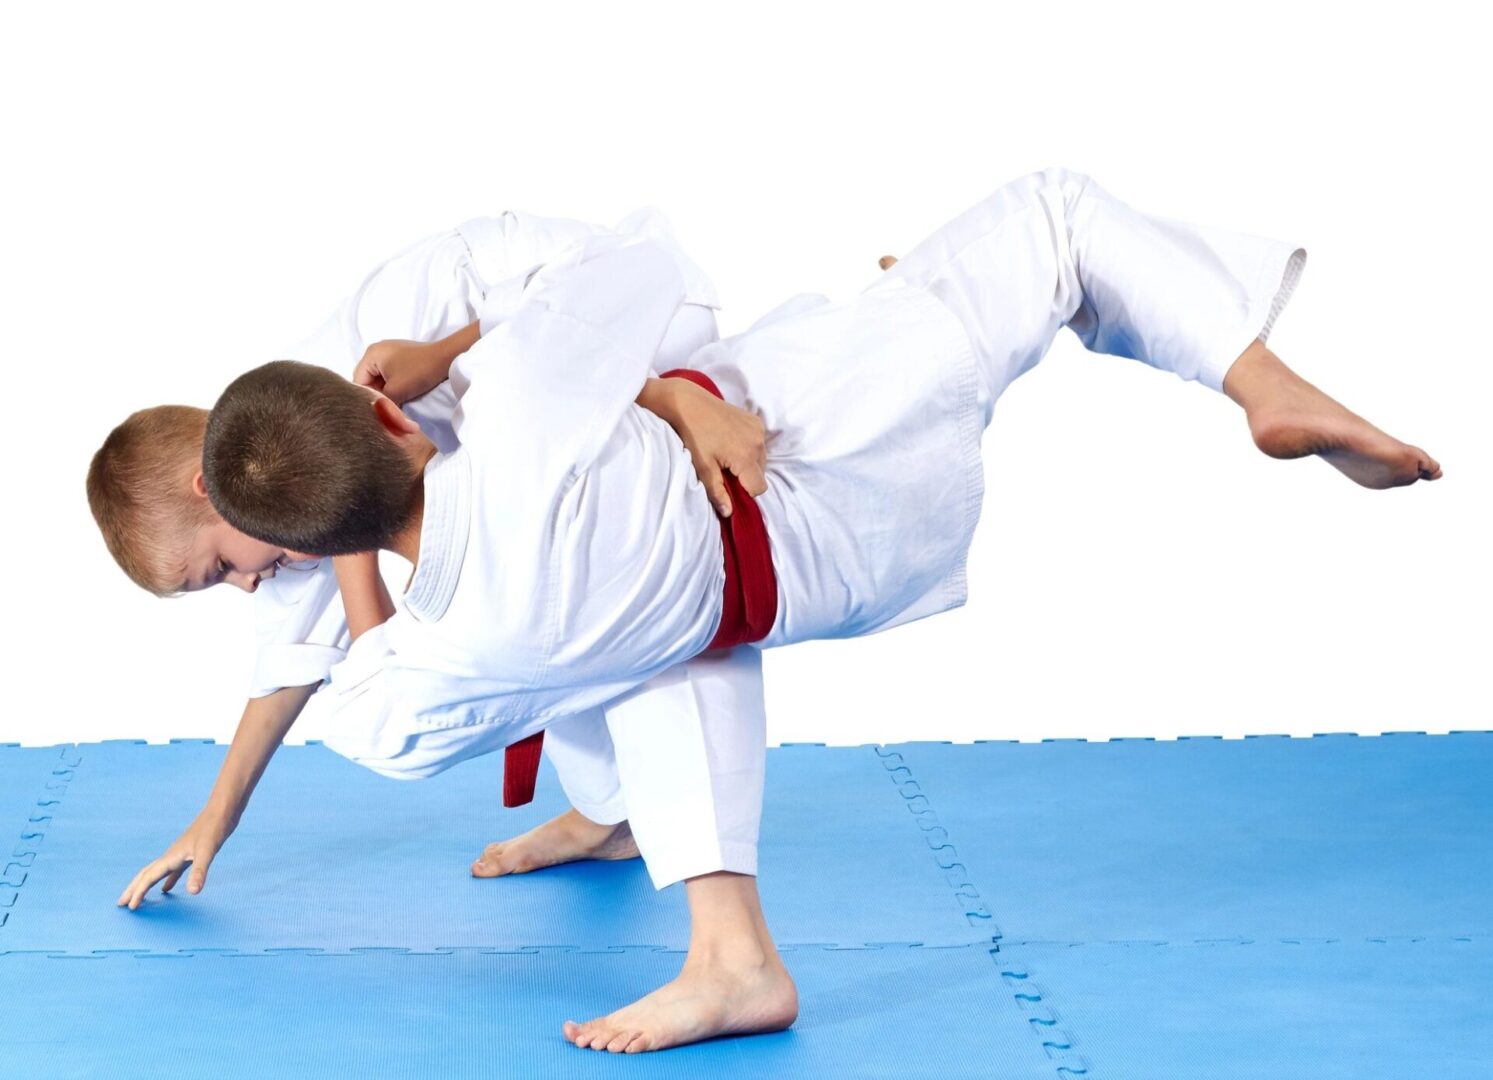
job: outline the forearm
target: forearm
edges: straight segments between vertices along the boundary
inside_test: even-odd
[[[233,740],[207,802],[205,812],[221,817],[233,829],[270,759],[316,689],[317,684],[284,688],[264,697],[251,699],[246,706]]]
[[[395,607],[378,567],[377,552],[368,552],[336,557],[334,566],[350,636],[355,641],[368,630],[387,621],[394,613]]]
[[[657,415],[677,428],[678,414],[678,393],[682,380],[678,379],[647,378],[642,391],[635,400],[638,405]]]
[[[437,358],[443,369],[448,369],[455,359],[467,351],[481,338],[481,321],[474,321],[452,334],[431,344],[432,355]]]

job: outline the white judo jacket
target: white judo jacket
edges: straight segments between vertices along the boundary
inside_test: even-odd
[[[549,726],[545,750],[572,805],[593,822],[613,823],[627,819],[657,887],[716,870],[755,874],[765,741],[761,660],[756,650],[743,649],[695,659],[659,675],[608,712],[598,708],[558,719]],[[412,245],[374,268],[317,331],[286,354],[348,375],[367,345],[390,338],[437,340],[476,320],[488,334],[515,309],[540,266],[589,236],[608,235],[652,239],[668,248],[685,283],[685,301],[669,325],[655,362],[659,370],[680,366],[700,347],[717,339],[714,311],[720,304],[713,284],[677,246],[661,214],[643,209],[612,228],[515,212],[470,221]],[[349,638],[331,559],[288,565],[260,584],[254,599],[259,646],[252,695],[322,681],[346,653]],[[448,382],[404,407],[443,451],[458,446],[451,427],[456,395]],[[402,779],[428,774],[405,756],[377,770]],[[356,738],[332,739],[355,760],[377,767]],[[319,692],[310,705],[315,712],[330,696]]]
[[[673,244],[667,223],[656,211],[640,210],[610,229],[584,222],[509,211],[497,217],[477,218],[417,242],[376,266],[315,332],[284,352],[290,358],[319,365],[348,377],[367,346],[390,338],[435,341],[479,320],[487,333],[517,306],[526,284],[541,265],[588,237],[609,234],[654,239],[673,252],[686,285],[686,301],[666,340],[659,362],[681,364],[698,347],[716,338],[713,310],[720,306],[714,284]],[[254,595],[257,655],[249,695],[260,698],[281,688],[323,682],[332,666],[342,660],[350,640],[330,559],[289,564],[261,582]],[[450,450],[457,444],[450,425],[456,396],[447,383],[403,406],[440,448]]]

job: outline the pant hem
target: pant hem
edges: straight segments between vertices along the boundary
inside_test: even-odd
[[[706,857],[649,862],[647,869],[657,891],[689,879],[711,873],[723,871],[752,876],[757,876],[758,858],[757,845],[745,843],[726,843],[721,845],[718,851]]]

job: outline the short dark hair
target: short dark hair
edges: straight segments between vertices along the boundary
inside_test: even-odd
[[[231,526],[259,540],[296,551],[325,556],[380,549],[407,523],[417,502],[418,480],[411,462],[376,418],[369,391],[326,369],[294,361],[274,361],[247,372],[228,386],[212,409],[207,422],[202,459],[204,483],[213,505]]]

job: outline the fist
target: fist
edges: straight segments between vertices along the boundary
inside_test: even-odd
[[[440,352],[429,344],[406,340],[393,339],[379,342],[369,346],[355,368],[352,379],[356,384],[370,387],[383,393],[397,404],[402,404],[431,390],[447,378],[449,367]]]

